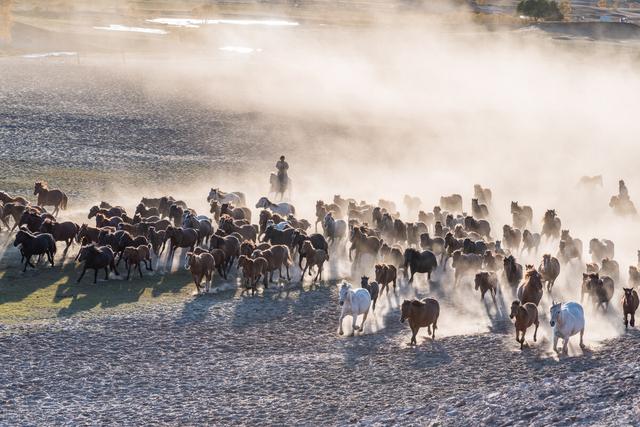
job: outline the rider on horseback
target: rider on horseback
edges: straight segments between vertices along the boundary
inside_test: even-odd
[[[279,183],[281,189],[285,189],[287,185],[288,178],[287,171],[289,167],[288,163],[285,160],[285,155],[281,155],[279,161],[275,164],[278,171],[277,175]]]

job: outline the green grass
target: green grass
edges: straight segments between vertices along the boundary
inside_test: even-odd
[[[104,271],[98,273],[98,284],[93,285],[93,270],[88,270],[81,283],[75,283],[81,271],[79,266],[68,263],[62,268],[58,265],[52,268],[39,265],[37,270],[28,269],[26,273],[22,273],[18,265],[19,259],[3,267],[0,273],[0,323],[15,323],[59,317],[68,317],[88,312],[97,313],[115,308],[124,309],[132,308],[136,305],[151,303],[167,298],[178,299],[188,299],[194,290],[191,275],[185,270],[163,275],[157,273],[152,276],[147,275],[142,278],[133,275],[130,281],[115,279],[104,281]],[[121,274],[126,272],[121,265]]]

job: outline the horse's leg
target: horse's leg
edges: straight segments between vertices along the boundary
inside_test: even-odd
[[[584,350],[585,348],[584,341],[583,343],[584,327],[580,332],[580,344],[579,344],[581,349]]]
[[[363,319],[360,327],[360,331],[363,332],[364,332],[364,324],[368,316],[369,309],[367,312],[366,310],[363,316]]]
[[[539,325],[539,321],[535,320],[537,321],[533,324],[535,324],[535,328],[533,337],[533,341],[536,342],[537,340],[537,332]]]
[[[287,275],[287,280],[289,281],[291,280],[290,276],[289,267],[288,265],[286,266],[285,267]]]
[[[635,327],[635,313],[631,313],[630,318],[630,322],[629,322],[631,326],[631,327]]]
[[[86,265],[85,265],[82,272],[80,276],[77,280],[77,283],[79,283],[83,277],[85,273],[87,268]]]
[[[302,269],[302,273],[301,276],[300,281],[303,282],[305,273],[308,267],[309,267],[309,263],[307,262],[303,270]]]
[[[23,273],[26,272],[27,265],[31,265],[30,260],[31,256],[27,257],[25,257],[26,259],[25,258],[25,263],[23,271]]]
[[[105,266],[105,280],[108,280],[109,276],[109,272],[108,267]]]
[[[356,330],[358,330],[357,321],[357,317],[359,316],[355,313],[352,313],[352,331],[350,335],[350,336],[354,336]]]
[[[625,325],[625,329],[628,329],[628,313],[625,312],[623,316],[623,324]]]
[[[94,270],[94,284],[97,284],[97,280],[98,270],[96,267]]]
[[[419,330],[419,327],[417,327],[411,326],[412,334],[410,345],[417,345],[417,342],[416,337]]]
[[[110,267],[113,272],[115,272],[115,274],[119,276],[119,272],[117,270],[114,260],[111,260],[111,262]]]
[[[141,279],[143,276],[141,268],[140,263],[140,262],[138,262],[137,266]],[[146,267],[146,262],[145,265]]]
[[[557,348],[558,337],[554,332],[553,343],[553,348],[556,353],[560,353],[559,352]]]
[[[129,280],[130,279],[131,263],[126,263],[127,265],[127,276],[126,280]]]
[[[344,309],[343,309],[340,315],[339,322],[339,326],[338,333],[339,335],[343,335],[344,334],[342,325],[344,317],[345,317],[345,313]]]
[[[568,346],[569,338],[564,338],[563,341],[562,355],[563,354],[565,355],[568,354]]]

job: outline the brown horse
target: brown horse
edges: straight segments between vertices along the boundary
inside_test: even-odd
[[[405,299],[401,307],[401,316],[400,320],[403,324],[406,319],[409,319],[409,324],[412,331],[412,335],[410,345],[417,345],[416,336],[421,327],[428,327],[428,334],[431,335],[432,340],[435,340],[435,331],[437,328],[437,322],[440,310],[438,301],[431,298],[426,298],[421,301],[415,299],[410,301]]]
[[[23,205],[25,206],[29,204],[28,200],[20,196],[12,197],[8,194],[4,192],[0,191],[0,200],[3,204],[12,203]]]
[[[170,241],[169,248],[168,259],[170,263],[177,248],[189,248],[189,251],[193,251],[198,239],[198,231],[194,229],[184,229],[180,227],[174,227],[170,226],[165,230],[166,240]]]
[[[54,208],[52,213],[54,216],[58,214],[60,209],[66,209],[68,200],[67,195],[59,189],[49,189],[47,182],[43,181],[35,182],[34,189],[34,195],[38,195],[37,201],[37,205],[45,207],[46,206],[53,206]]]
[[[206,252],[195,254],[192,252],[187,252],[187,265],[192,274],[193,279],[197,289],[197,293],[200,294],[201,290],[201,283],[203,278],[205,278],[205,289],[208,290],[212,281],[212,279],[215,267],[215,262],[214,258],[210,253]]]
[[[517,288],[517,296],[521,303],[524,304],[531,302],[537,306],[542,298],[543,292],[542,278],[539,272],[531,265],[526,265],[527,269],[523,283]]]
[[[624,318],[625,329],[628,328],[628,324],[635,328],[635,313],[640,303],[638,294],[635,289],[629,288],[623,288],[624,294],[621,301],[623,308],[623,320]],[[630,316],[630,321],[628,320],[628,316]]]
[[[481,294],[480,300],[484,302],[484,297],[487,292],[489,292],[492,298],[493,302],[497,305],[496,300],[496,293],[498,286],[498,278],[495,272],[489,271],[481,271],[476,273],[475,280],[475,291],[480,290]]]
[[[396,290],[397,276],[397,270],[394,265],[380,264],[375,264],[375,271],[376,281],[380,286],[380,295],[386,289],[387,295],[389,291],[389,284],[393,282],[394,295]]]
[[[252,297],[257,292],[257,284],[261,276],[262,275],[268,275],[268,262],[264,257],[260,257],[252,259],[243,255],[239,257],[238,264],[239,269],[242,269],[246,288],[252,290]]]
[[[361,257],[363,253],[368,253],[375,257],[377,257],[380,248],[383,242],[378,238],[374,236],[367,236],[364,231],[363,227],[354,227],[351,236],[351,245],[349,249],[349,260],[356,263]],[[356,250],[355,261],[352,259],[352,250]]]
[[[516,300],[512,303],[510,317],[511,319],[515,319],[516,341],[520,343],[520,349],[522,350],[524,346],[526,329],[535,324],[535,330],[533,339],[535,343],[537,339],[537,331],[539,326],[538,311],[537,306],[530,302],[522,304],[521,302]]]
[[[311,269],[315,266],[317,267],[317,273],[313,281],[314,282],[317,280],[322,280],[322,275],[324,263],[329,260],[329,256],[327,252],[322,249],[315,249],[310,241],[304,241],[302,246],[301,253],[304,254],[306,261],[305,266],[302,272],[300,281],[302,281],[305,273],[308,268],[309,270],[309,275],[312,275]]]
[[[47,218],[42,223],[39,230],[42,233],[48,233],[52,235],[55,241],[65,241],[66,246],[63,252],[63,258],[67,252],[73,241],[77,235],[79,230],[79,226],[73,222],[67,221],[59,223]]]

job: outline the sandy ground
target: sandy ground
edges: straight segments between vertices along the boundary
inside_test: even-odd
[[[97,316],[83,316],[36,325],[25,324],[3,328],[0,335],[0,362],[5,368],[0,371],[1,424],[138,424],[239,424],[336,424],[389,425],[393,424],[446,425],[567,425],[571,424],[638,425],[640,400],[633,391],[640,375],[637,353],[640,336],[636,330],[583,355],[558,360],[549,356],[543,341],[522,352],[516,346],[508,320],[493,320],[490,332],[446,336],[451,326],[441,322],[445,334],[434,341],[420,336],[417,348],[408,347],[409,330],[399,322],[396,308],[382,314],[393,301],[383,302],[377,316],[364,335],[345,339],[336,334],[338,311],[336,286],[325,284],[312,288],[293,285],[283,290],[271,290],[258,297],[223,298],[219,295],[153,305],[141,310]],[[370,330],[377,321],[386,326],[374,334]],[[443,314],[451,308],[444,299]]]
[[[342,425],[355,423],[381,425],[409,424],[430,425],[638,425],[640,401],[634,390],[640,377],[640,366],[637,362],[640,333],[622,331],[616,295],[609,316],[598,316],[588,311],[587,352],[583,355],[573,342],[569,357],[558,359],[550,350],[548,318],[549,295],[543,301],[540,340],[521,352],[505,311],[511,296],[501,296],[497,309],[480,303],[468,284],[454,293],[447,288],[441,272],[430,286],[423,281],[412,290],[403,282],[399,296],[383,300],[361,337],[340,337],[336,334],[339,311],[335,281],[348,274],[348,266],[341,263],[330,267],[330,280],[318,286],[291,284],[273,288],[253,298],[230,291],[196,298],[187,294],[149,304],[40,321],[0,326],[0,425],[109,424],[113,425],[232,424]],[[0,73],[11,85],[0,85],[0,156],[4,172],[0,188],[28,195],[36,177],[46,177],[69,191],[75,216],[103,194],[115,194],[119,184],[125,186],[120,194],[138,199],[147,183],[154,183],[156,190],[197,177],[210,182],[237,166],[249,164],[260,170],[270,170],[274,152],[279,153],[284,143],[278,136],[284,124],[272,118],[264,123],[259,115],[215,110],[172,98],[155,99],[137,85],[125,86],[117,75],[91,74],[91,67],[61,67],[55,64],[27,65],[3,59]],[[435,343],[420,334],[417,348],[408,347],[409,328],[399,322],[398,303],[411,296],[436,296],[442,303],[442,314]],[[575,279],[563,277],[557,289],[575,298]],[[43,71],[55,77],[56,87],[48,87],[39,77]],[[10,247],[4,255],[15,263],[16,251]]]

